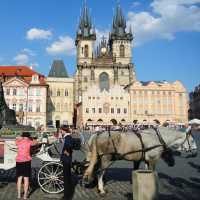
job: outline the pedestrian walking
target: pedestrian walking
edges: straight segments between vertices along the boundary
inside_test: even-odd
[[[22,181],[23,179],[24,187],[24,192],[23,199],[27,199],[29,186],[29,180],[31,176],[31,161],[32,159],[30,154],[30,150],[31,146],[33,146],[37,144],[37,141],[35,140],[31,140],[29,132],[23,132],[21,136],[22,137],[20,137],[16,139],[16,143],[18,150],[16,160],[16,169],[17,187],[17,196],[20,200],[22,191],[21,192]]]
[[[72,150],[73,146],[72,135],[71,137],[72,130],[68,127],[64,129],[61,130],[64,131],[64,143],[61,155],[61,161],[63,165],[64,183],[64,195],[63,199],[65,200],[69,200],[72,199],[72,178],[71,173],[72,155]]]

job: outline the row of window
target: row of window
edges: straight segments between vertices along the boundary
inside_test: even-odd
[[[21,112],[26,111],[26,105],[22,104],[18,104],[14,103],[10,105],[7,106],[10,108],[16,111],[17,112]],[[28,107],[28,112],[40,112],[41,111],[41,107],[40,104],[36,104],[36,106],[31,105],[33,104],[29,104]],[[33,108],[34,107],[34,110]]]
[[[62,90],[58,89],[59,90],[50,90],[49,92],[49,96],[69,96],[69,93],[67,89],[63,90],[62,88]]]
[[[98,99],[99,101],[100,97],[94,97],[88,96],[88,98],[89,100],[94,99],[92,100]],[[113,99],[120,100],[118,99],[123,100],[123,97],[111,97],[111,100],[115,100]]]
[[[120,108],[116,108],[118,109],[111,108],[110,111],[110,113],[114,114],[115,113],[119,114],[122,113],[127,114],[127,108],[122,109]],[[85,112],[88,113],[101,113],[99,114],[103,113],[103,109],[101,108],[95,109],[97,108],[90,108],[92,109],[86,108]],[[107,109],[106,112],[107,114],[109,111],[107,113]]]
[[[141,109],[137,110],[134,110],[133,112],[134,114],[138,114],[150,116],[158,114],[173,114],[173,112],[172,108],[168,108],[166,109],[162,109],[164,110],[158,109],[151,109],[150,111]]]
[[[6,95],[8,96],[12,95],[13,96],[22,96],[26,94],[26,90],[25,92],[24,88],[14,88],[10,89],[12,88],[7,88],[6,91]],[[29,96],[40,96],[41,94],[40,88],[34,88],[36,89],[30,88],[29,88],[28,92]]]
[[[164,94],[162,95],[167,95],[171,96],[172,94],[172,92],[170,91],[166,92],[168,91],[159,91],[161,90],[157,91],[151,91],[143,90],[145,91],[139,90],[135,90],[134,89],[133,94],[138,94],[142,95],[142,94],[146,95],[150,94],[154,95],[158,94],[156,95]],[[181,96],[182,96],[182,93],[178,94]]]
[[[23,88],[17,88],[19,89],[15,88],[11,89],[12,88],[7,88],[6,91],[6,95],[8,96],[12,95],[13,96],[23,96],[25,92]]]
[[[53,111],[62,112],[69,112],[67,111],[71,110],[71,104],[65,103],[63,104],[57,103],[56,102],[55,107],[50,104],[48,104],[48,110],[49,112]]]

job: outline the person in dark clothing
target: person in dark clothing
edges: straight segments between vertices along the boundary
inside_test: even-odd
[[[69,128],[66,128],[61,131],[64,131],[64,143],[61,155],[61,161],[63,165],[64,183],[64,200],[71,200],[72,198],[72,179],[71,172],[72,154],[72,150],[73,144],[72,140],[71,131]]]

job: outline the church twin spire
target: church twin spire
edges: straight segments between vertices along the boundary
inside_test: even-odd
[[[79,26],[77,32],[77,40],[80,39],[94,39],[94,40],[96,39],[96,35],[95,30],[92,25],[92,21],[90,16],[89,13],[88,8],[86,4],[85,2],[85,4],[82,11],[80,18],[80,21]]]
[[[128,33],[126,31],[126,20],[122,12],[121,6],[118,4],[116,8],[115,15],[114,14],[112,25],[112,29],[110,35],[110,39],[125,39],[132,40],[133,38],[131,27]],[[77,33],[77,40],[78,38],[83,39],[96,39],[96,34],[94,26],[92,24],[91,18],[89,14],[88,8],[85,1],[85,3],[80,17],[80,21]]]

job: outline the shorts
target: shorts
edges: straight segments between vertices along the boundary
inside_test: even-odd
[[[30,179],[31,175],[31,161],[26,161],[28,162],[16,162],[16,176],[17,178],[21,176],[25,177],[29,177]]]

